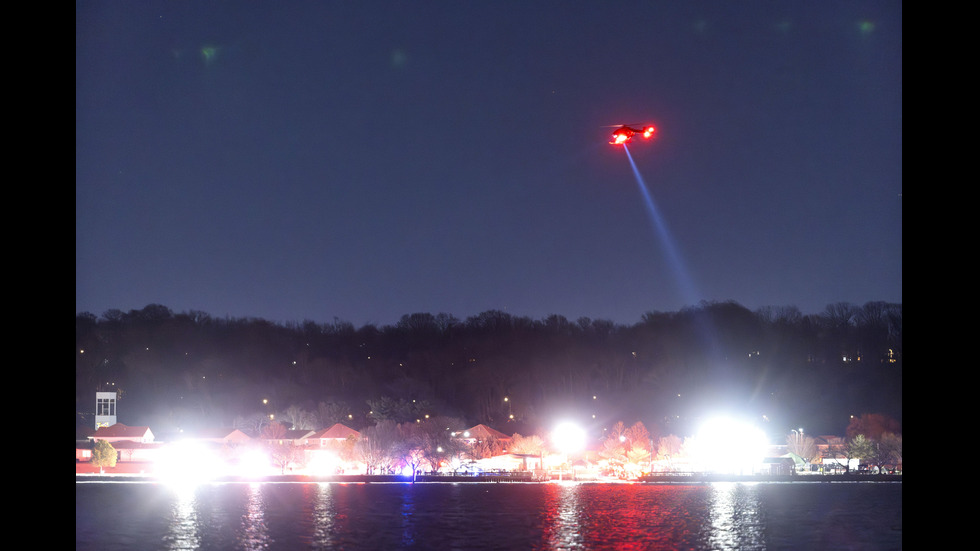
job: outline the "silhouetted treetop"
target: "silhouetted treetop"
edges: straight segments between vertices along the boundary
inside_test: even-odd
[[[158,303],[131,311],[107,310],[100,317],[84,311],[76,315],[76,406],[79,413],[91,409],[95,390],[121,388],[120,410],[136,415],[161,415],[174,422],[194,417],[223,421],[229,426],[235,417],[286,410],[291,405],[315,411],[320,403],[347,407],[350,423],[371,424],[370,405],[424,403],[425,412],[412,410],[412,415],[447,415],[485,423],[512,423],[528,435],[550,411],[600,395],[609,416],[617,410],[633,412],[650,427],[682,407],[693,416],[697,403],[678,404],[677,396],[736,395],[743,406],[817,416],[881,411],[901,419],[902,305],[871,301],[862,306],[836,302],[817,314],[804,314],[792,306],[762,308],[753,312],[736,302],[706,302],[674,312],[647,312],[637,324],[626,325],[584,317],[572,321],[556,313],[538,320],[493,309],[460,320],[451,314],[410,313],[391,325],[357,327],[343,320],[281,324],[258,318],[220,318],[198,311],[176,313]],[[380,409],[376,415],[407,417]]]

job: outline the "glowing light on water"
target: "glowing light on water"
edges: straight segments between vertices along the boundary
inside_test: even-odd
[[[198,534],[198,527],[199,519],[196,509],[195,488],[186,486],[179,486],[175,491],[168,532],[164,537],[164,541],[168,544],[168,549],[197,549],[200,545],[200,538]]]

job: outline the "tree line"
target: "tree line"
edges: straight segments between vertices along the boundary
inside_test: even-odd
[[[682,430],[677,424],[694,417],[707,406],[730,405],[795,425],[806,422],[842,432],[850,415],[879,412],[901,420],[902,304],[869,302],[861,306],[844,303],[830,304],[822,313],[805,315],[794,306],[750,310],[732,301],[706,302],[674,312],[647,312],[638,323],[627,325],[583,317],[573,321],[556,314],[537,320],[492,309],[461,320],[450,314],[412,313],[390,325],[357,327],[343,320],[278,324],[258,318],[220,318],[196,311],[176,313],[157,303],[132,311],[108,310],[99,316],[86,312],[76,314],[76,411],[83,417],[94,409],[94,391],[117,391],[120,422],[171,429],[203,424],[229,426],[236,421],[289,417],[289,424],[323,428],[340,421],[359,430],[386,420],[402,423],[428,416],[449,416],[484,423],[509,433],[533,434],[555,414],[572,412],[608,425],[621,418],[640,420],[666,434]]]

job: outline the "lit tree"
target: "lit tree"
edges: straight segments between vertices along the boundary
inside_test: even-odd
[[[638,446],[627,452],[626,457],[626,474],[628,478],[632,479],[640,476],[643,472],[644,466],[649,466],[651,459],[651,452],[644,447]]]
[[[802,433],[794,430],[787,437],[787,441],[788,451],[798,456],[806,464],[810,463],[817,453],[817,447],[815,439],[812,437],[806,436]]]
[[[412,478],[414,483],[417,474],[428,461],[429,449],[431,446],[431,436],[424,431],[419,424],[413,423],[404,423],[398,426],[398,431],[400,436],[397,448],[401,458],[412,471]]]
[[[652,456],[651,451],[650,435],[642,422],[638,422],[628,428],[621,422],[617,422],[612,428],[609,436],[603,443],[602,447],[599,451],[599,455],[606,460],[618,477],[623,478],[634,478],[642,472],[644,467],[649,465]]]
[[[626,440],[628,450],[632,450],[636,448],[641,448],[649,452],[651,445],[651,436],[645,425],[641,422],[636,422],[628,429],[624,433]]]
[[[895,466],[901,466],[902,462],[902,436],[890,433],[886,433],[882,437],[880,444],[887,450],[888,462],[892,463]]]
[[[670,434],[659,439],[657,446],[657,458],[666,461],[672,470],[672,460],[680,456],[683,449],[683,444],[681,439],[677,435]]]
[[[514,454],[533,455],[540,455],[544,453],[546,446],[544,439],[537,435],[523,436],[519,434],[514,434],[509,447],[509,451]]]
[[[493,457],[503,452],[504,448],[503,443],[496,437],[491,435],[484,439],[477,439],[470,447],[470,453],[473,459],[483,459]]]
[[[432,418],[423,420],[416,424],[416,428],[424,434],[424,455],[432,470],[438,472],[443,463],[451,464],[453,459],[460,458],[467,450],[466,443],[457,438],[452,437],[452,433],[462,431],[466,426],[466,420],[449,416],[437,416]]]
[[[355,453],[355,449],[358,438],[353,434],[349,434],[340,445],[338,455],[345,463],[349,463],[353,462],[356,456]]]
[[[113,446],[106,440],[98,440],[95,445],[92,454],[91,463],[100,468],[100,473],[104,471],[104,467],[115,467],[117,459],[117,453]]]
[[[543,457],[547,447],[546,442],[543,438],[537,435],[522,436],[522,435],[515,433],[512,437],[508,452],[515,454],[534,456],[541,458],[543,464]],[[523,463],[522,470],[528,470],[527,463],[525,458]]]
[[[901,434],[901,425],[897,420],[882,414],[863,414],[860,416],[851,418],[845,433],[848,438],[853,438],[862,433],[867,439],[878,441],[886,433]]]
[[[851,457],[857,459],[866,459],[872,456],[873,452],[873,441],[862,434],[860,434],[849,440],[848,446]]]
[[[287,466],[291,463],[299,461],[301,454],[301,449],[289,442],[283,440],[287,432],[287,430],[284,425],[278,422],[272,422],[262,429],[261,437],[264,441],[270,456],[272,463],[280,468],[282,474],[284,474]]]
[[[902,457],[902,436],[891,433],[884,433],[879,439],[870,441],[869,453],[866,458],[868,464],[877,467],[880,471],[887,465],[897,465],[901,463]]]
[[[622,477],[625,470],[625,466],[627,461],[627,455],[625,447],[623,443],[624,436],[620,435],[618,436],[612,435],[602,443],[602,448],[598,451],[598,455],[605,460],[613,471],[618,477]]]
[[[829,451],[833,458],[839,463],[843,464],[845,472],[849,471],[851,460],[855,459],[859,460],[868,457],[872,452],[872,441],[868,439],[863,435],[860,434],[852,438],[844,440],[840,443],[830,446]]]
[[[397,425],[394,421],[386,420],[378,422],[375,426],[366,428],[361,433],[361,438],[355,445],[355,454],[366,466],[368,475],[377,472],[390,472],[393,466],[397,445],[399,438]]]

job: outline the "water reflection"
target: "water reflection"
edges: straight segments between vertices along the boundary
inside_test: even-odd
[[[901,484],[701,484],[679,485],[619,484],[464,484],[322,484],[212,485],[179,489],[153,484],[76,484],[76,549],[81,551],[111,549],[256,551],[270,549],[496,549],[559,550],[614,549],[618,551],[674,549],[901,549]]]
[[[549,486],[549,508],[546,512],[550,525],[546,527],[548,548],[554,550],[575,549],[583,547],[583,540],[580,525],[579,485],[572,483],[558,483]]]
[[[200,545],[200,540],[198,532],[198,515],[195,509],[196,503],[195,495],[197,489],[193,486],[179,486],[174,488],[174,501],[172,507],[168,533],[165,538],[168,549],[175,551],[199,549]]]
[[[764,510],[760,502],[757,485],[738,483],[712,483],[712,500],[710,512],[709,548],[714,549],[750,550],[766,548]]]
[[[316,546],[328,546],[334,525],[334,511],[333,498],[329,484],[317,484],[317,490],[314,495],[313,508],[313,544]]]
[[[401,494],[400,520],[401,532],[401,543],[403,546],[410,547],[415,543],[416,537],[414,521],[415,506],[414,501],[414,485],[410,486],[404,485]]]
[[[246,508],[241,520],[241,535],[239,539],[240,548],[249,551],[268,549],[271,542],[265,520],[265,507],[262,492],[262,484],[254,483],[249,485]]]

